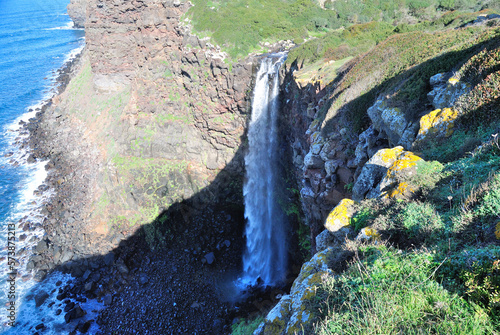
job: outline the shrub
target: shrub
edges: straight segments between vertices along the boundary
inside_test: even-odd
[[[410,202],[399,215],[398,219],[406,230],[410,238],[423,241],[426,240],[434,241],[443,234],[445,226],[439,214],[432,205],[428,203]]]
[[[351,225],[354,229],[355,231],[359,231],[363,228],[369,225],[370,221],[374,219],[374,213],[372,209],[367,207],[364,207],[359,210],[356,213],[351,219]]]
[[[478,304],[489,311],[497,320],[500,315],[500,248],[496,246],[484,248],[469,248],[460,252],[449,255],[442,261],[442,265],[437,272],[437,277],[443,284],[446,288],[466,297],[471,301]]]
[[[407,175],[401,182],[407,182],[414,189],[419,188],[426,193],[430,190],[434,188],[436,184],[442,177],[441,172],[444,167],[442,164],[437,161],[431,161],[419,160],[416,164],[416,174]]]

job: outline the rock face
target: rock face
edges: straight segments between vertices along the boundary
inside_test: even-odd
[[[413,120],[408,120],[406,115],[399,107],[390,107],[386,99],[379,99],[374,105],[367,110],[369,116],[373,123],[372,127],[382,134],[383,137],[387,137],[390,144],[397,145],[401,145],[406,148],[410,148],[413,142],[416,130],[417,132],[418,123],[413,122]]]
[[[289,65],[282,69],[284,92],[282,99],[283,126],[287,128],[285,133],[290,144],[295,177],[300,194],[303,212],[307,223],[311,227],[312,236],[316,237],[324,228],[324,221],[332,209],[344,198],[348,196],[348,185],[352,183],[355,171],[346,152],[351,146],[348,139],[339,132],[326,136],[321,133],[321,110],[327,107],[326,90],[322,87],[321,83],[299,82],[301,74],[295,65]]]
[[[447,107],[451,107],[460,96],[465,93],[470,89],[470,85],[466,83],[462,82],[446,73],[440,73],[430,78],[430,82],[433,87],[432,91],[427,94],[428,98],[430,102],[431,102],[435,109],[442,109]]]
[[[87,0],[71,0],[70,4],[68,4],[67,9],[68,14],[71,18],[73,20],[75,28],[84,28],[86,19],[86,12]]]
[[[399,146],[391,149],[383,149],[378,151],[364,166],[353,188],[353,198],[358,201],[368,198],[387,197],[391,198],[405,195],[406,192],[410,191],[407,183],[400,181],[407,175],[415,174],[415,168],[416,164],[421,158],[408,151],[404,151],[403,147]]]
[[[62,219],[66,224],[49,228],[55,244],[71,243],[71,257],[63,257],[65,261],[79,258],[83,255],[110,251],[119,241],[131,236],[141,225],[153,222],[160,213],[176,203],[200,194],[193,206],[183,209],[184,217],[221,199],[242,207],[243,154],[240,149],[246,124],[252,81],[253,61],[249,60],[229,65],[224,62],[224,54],[217,48],[190,34],[189,29],[181,24],[180,17],[190,6],[188,2],[158,0],[143,2],[126,2],[89,0],[87,5],[86,32],[86,47],[74,77],[63,94],[55,98],[40,127],[39,134],[50,132],[53,136],[46,151],[55,157],[50,166],[69,165],[74,172],[58,177],[55,183],[62,198],[58,210],[66,213]],[[154,231],[146,236],[152,244],[158,237]],[[82,8],[83,3],[74,1],[69,7]],[[81,241],[74,241],[74,235],[82,236]],[[199,192],[210,185],[210,191]],[[64,261],[58,256],[56,264]],[[63,251],[59,255],[70,255]]]
[[[436,109],[422,116],[420,120],[420,127],[413,146],[417,146],[423,142],[438,138],[444,138],[452,135],[455,121],[459,116],[459,112],[453,107],[458,98],[470,90],[470,85],[459,80],[446,73],[439,73],[430,78],[430,83],[433,88],[428,95],[429,100]]]

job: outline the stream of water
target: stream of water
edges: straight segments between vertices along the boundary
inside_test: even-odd
[[[286,222],[285,217],[277,201],[276,192],[278,177],[278,126],[277,122],[279,109],[279,70],[286,57],[285,53],[276,53],[263,58],[257,76],[253,94],[252,111],[248,134],[249,149],[245,158],[246,174],[246,181],[243,187],[245,207],[245,217],[247,221],[245,232],[246,238],[246,250],[243,257],[243,271],[242,282],[247,285],[263,284],[269,286],[279,283],[285,279],[287,268],[287,249]]]

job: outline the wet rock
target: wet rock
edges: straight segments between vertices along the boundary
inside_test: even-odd
[[[140,274],[139,279],[139,283],[142,285],[144,285],[148,283],[149,281],[149,277],[145,274]]]
[[[87,333],[91,326],[94,321],[95,320],[89,320],[83,323],[84,322],[81,322],[79,323],[77,329],[78,327],[78,331],[80,331],[82,333]]]
[[[49,296],[50,295],[46,292],[39,292],[34,298],[36,307],[40,307],[47,299]]]
[[[86,313],[78,304],[77,306],[65,315],[65,319],[66,323],[69,323],[70,321],[78,319],[86,315]]]
[[[213,252],[211,252],[207,254],[204,258],[209,265],[213,263],[214,263],[215,259],[215,256]]]
[[[69,311],[73,308],[74,308],[75,304],[74,302],[70,302],[65,306],[64,311],[64,312],[68,312]]]
[[[109,294],[103,297],[103,303],[106,307],[107,306],[111,305],[113,301],[113,297]]]

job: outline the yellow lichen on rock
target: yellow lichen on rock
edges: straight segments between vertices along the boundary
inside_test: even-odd
[[[389,190],[382,193],[382,197],[386,199],[401,199],[406,198],[410,193],[411,195],[414,191],[415,190],[411,188],[407,182],[401,182],[396,185],[396,186]]]
[[[381,236],[380,235],[378,231],[374,228],[370,227],[366,227],[361,230],[356,239],[358,240],[367,241],[375,240],[376,241],[380,241]]]
[[[413,153],[409,151],[408,151],[399,155],[396,160],[389,168],[387,172],[387,177],[389,178],[393,178],[399,172],[405,169],[415,167],[418,161],[422,160],[421,158],[417,156]]]
[[[449,77],[448,83],[454,86],[455,85],[459,82],[459,79],[452,77],[450,79]]]
[[[448,137],[452,135],[455,121],[459,115],[457,110],[450,108],[446,108],[442,109],[437,109],[423,116],[420,120],[420,127],[415,143],[425,140],[428,134],[434,134],[441,137]]]
[[[499,239],[500,239],[500,220],[496,225],[495,234],[496,238]]]
[[[376,154],[382,161],[387,163],[396,160],[401,153],[402,153],[404,149],[402,146],[398,146],[393,148],[387,149],[383,149],[379,150]]]
[[[330,213],[327,218],[325,224],[325,228],[332,232],[336,232],[342,228],[350,225],[350,220],[355,212],[355,202],[350,199],[343,199]]]
[[[412,187],[406,182],[400,181],[403,179],[416,172],[416,166],[418,162],[422,160],[420,157],[409,151],[402,152],[388,169],[385,176],[380,184],[381,197],[388,199],[390,198],[403,199],[411,195],[414,191]]]

